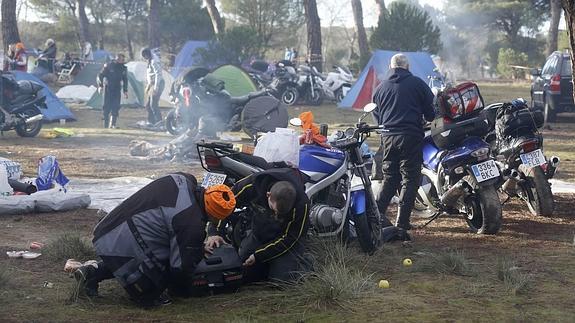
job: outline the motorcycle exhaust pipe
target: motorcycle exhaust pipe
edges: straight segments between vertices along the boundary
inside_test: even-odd
[[[502,190],[507,193],[511,195],[515,195],[516,194],[517,184],[520,179],[520,175],[518,171],[515,169],[510,169],[509,172],[508,178],[502,186]]]
[[[552,179],[560,163],[560,158],[557,156],[553,156],[548,160],[547,165],[547,171],[546,175],[547,179]]]
[[[448,190],[441,196],[440,200],[443,205],[450,206],[454,205],[457,201],[463,194],[467,192],[467,189],[465,185],[465,181],[464,180],[460,180]]]
[[[43,119],[43,115],[42,114],[38,114],[36,115],[31,117],[24,120],[24,123],[27,124],[40,121]]]

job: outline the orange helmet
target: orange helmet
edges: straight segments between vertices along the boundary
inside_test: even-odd
[[[229,187],[225,185],[221,184],[212,186],[206,189],[204,195],[204,199],[205,209],[208,215],[219,220],[222,220],[226,218],[234,211],[236,203],[235,197],[233,193]]]

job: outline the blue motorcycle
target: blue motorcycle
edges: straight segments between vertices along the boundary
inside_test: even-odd
[[[366,155],[362,153],[361,146],[371,133],[382,128],[378,126],[370,126],[361,120],[374,109],[375,104],[367,105],[356,127],[347,129],[339,138],[332,143],[333,148],[327,148],[316,145],[303,145],[300,149],[299,170],[309,177],[306,181],[306,192],[312,204],[309,213],[313,234],[322,237],[340,237],[345,240],[355,235],[363,251],[369,253],[373,252],[381,241],[381,220],[386,227],[392,225],[387,219],[380,217],[366,164]],[[202,157],[202,166],[209,172],[206,178],[210,178],[213,173],[226,174],[226,183],[230,185],[237,180],[254,173],[275,166],[258,157],[235,151],[232,144],[218,142],[214,143],[198,143],[198,153]],[[222,175],[214,174],[214,179]]]
[[[424,139],[422,176],[421,183],[416,201],[415,209],[421,211],[430,218],[426,225],[443,214],[458,214],[463,215],[472,231],[481,234],[495,234],[500,230],[502,219],[502,209],[496,188],[502,181],[501,174],[497,165],[490,155],[490,146],[478,136],[462,136],[457,145],[444,149],[439,148],[429,130]],[[463,122],[458,122],[458,128],[482,129],[484,120],[471,119]],[[450,135],[454,129],[450,129],[436,135],[445,137]]]

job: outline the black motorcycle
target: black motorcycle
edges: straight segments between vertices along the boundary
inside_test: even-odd
[[[294,105],[299,99],[300,95],[298,87],[298,76],[295,67],[288,61],[283,61],[276,64],[276,69],[273,74],[273,78],[268,87],[271,94],[283,103],[289,106]]]
[[[321,81],[321,74],[314,68],[307,65],[301,65],[298,69],[298,85],[299,97],[305,100],[306,104],[317,106],[321,105],[323,101],[324,95],[322,88]]]
[[[43,115],[40,109],[47,109],[45,95],[41,93],[43,86],[37,82],[26,80],[16,81],[13,74],[7,73],[2,73],[0,80],[1,97],[0,108],[0,131],[4,131],[15,130],[18,135],[22,137],[34,137],[39,133],[42,127],[42,123]]]
[[[510,102],[492,104],[485,109],[491,132],[487,135],[485,140],[491,145],[493,155],[504,170],[510,175],[500,189],[508,198],[517,197],[526,202],[529,209],[533,215],[546,216],[552,215],[554,207],[553,195],[551,189],[551,184],[547,181],[554,176],[559,163],[559,157],[553,156],[546,161],[543,151],[543,138],[538,128],[542,127],[544,120],[543,112],[536,110],[530,110],[524,99],[516,99]]]

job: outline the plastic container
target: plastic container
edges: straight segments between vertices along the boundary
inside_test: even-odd
[[[1,164],[0,165],[0,196],[9,196],[13,195],[13,190],[8,181],[8,176],[7,171],[5,165]]]

